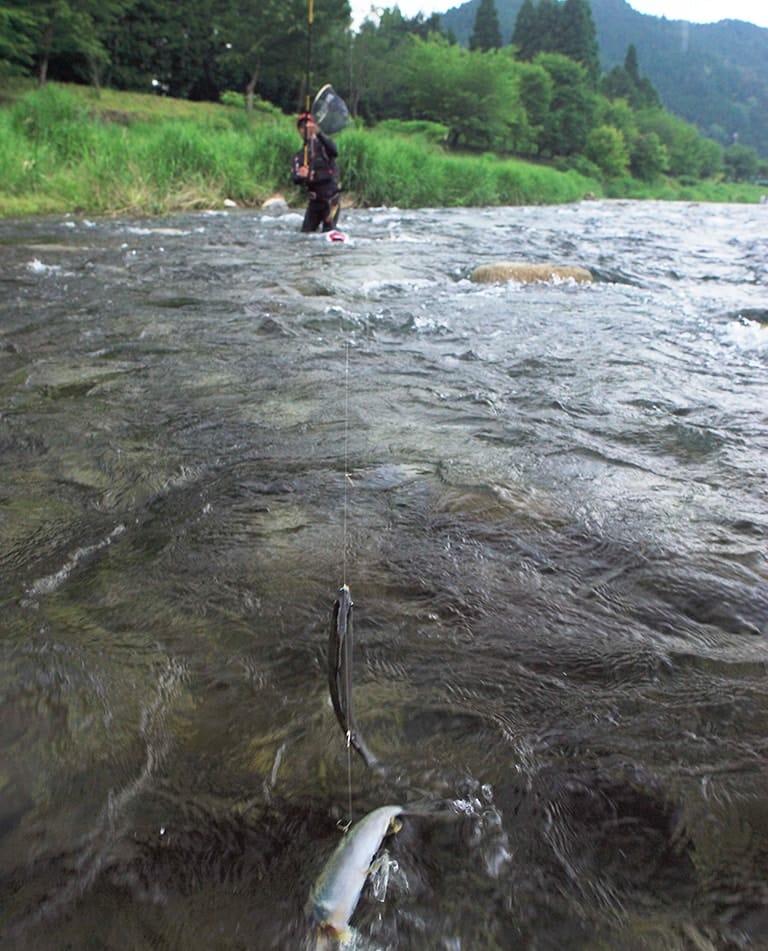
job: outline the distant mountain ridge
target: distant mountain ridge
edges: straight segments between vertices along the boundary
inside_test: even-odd
[[[641,74],[649,78],[659,94],[666,109],[696,125],[702,132],[727,146],[735,141],[754,147],[762,156],[768,156],[768,29],[735,20],[726,20],[712,24],[697,24],[638,13],[624,0],[590,0],[600,50],[601,64],[605,71],[623,63],[629,44],[635,44]],[[460,43],[467,44],[480,0],[470,0],[441,14],[442,27],[454,33]],[[503,41],[508,44],[523,0],[496,0]]]

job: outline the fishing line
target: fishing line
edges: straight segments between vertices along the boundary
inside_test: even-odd
[[[345,345],[345,397],[344,420],[344,477],[343,510],[342,572],[343,584],[347,585],[348,517],[350,476],[349,469],[349,422],[350,388],[349,359],[350,346],[348,340]],[[346,735],[348,812],[346,832],[353,822],[352,805],[352,768],[351,725],[353,721],[351,709],[352,705],[352,602],[350,597],[347,635],[344,642],[345,660],[345,687],[347,702],[348,729]]]
[[[349,417],[350,395],[349,352],[349,341],[345,346],[345,398],[344,421],[344,483],[343,506],[343,529],[342,552],[342,573],[343,583],[347,584],[347,564],[348,530],[349,487],[351,480],[349,469]]]
[[[345,349],[344,446],[344,486],[341,519],[342,523],[341,554],[344,581],[340,588],[331,613],[328,647],[328,684],[332,705],[346,742],[347,752],[347,775],[348,821],[338,825],[347,831],[352,822],[352,748],[357,752],[369,768],[380,769],[377,759],[368,748],[355,723],[353,709],[353,690],[352,677],[353,655],[353,603],[349,587],[346,581],[349,544],[349,517],[351,476],[350,467],[349,433],[351,377],[350,372],[350,346],[347,342]]]

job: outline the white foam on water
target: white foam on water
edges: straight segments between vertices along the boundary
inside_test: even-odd
[[[27,590],[27,596],[23,599],[22,604],[27,605],[33,602],[36,597],[53,593],[70,577],[73,572],[85,559],[110,545],[125,532],[125,524],[119,524],[103,539],[91,545],[85,546],[77,549],[58,570],[33,582]]]
[[[63,269],[57,265],[47,265],[35,257],[32,261],[27,263],[27,270],[35,274],[53,274],[60,273]]]
[[[725,330],[725,342],[742,350],[768,350],[768,327],[754,320],[742,319],[727,323]]]

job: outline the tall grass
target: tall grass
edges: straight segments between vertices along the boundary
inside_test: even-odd
[[[363,205],[397,204],[402,207],[442,207],[554,203],[576,201],[591,193],[600,193],[600,183],[571,172],[563,173],[552,169],[509,159],[499,159],[494,156],[465,156],[445,154],[439,147],[393,134],[351,131],[344,134],[340,164],[344,188],[352,192]]]
[[[244,206],[255,206],[279,190],[294,204],[304,199],[289,181],[290,159],[300,145],[293,121],[266,104],[252,119],[235,106],[216,106],[106,91],[102,99],[94,98],[93,90],[49,84],[0,109],[0,215],[64,212],[111,213],[164,213],[172,210],[217,207],[229,198]],[[443,128],[434,124],[390,124],[378,130],[349,129],[339,136],[341,174],[346,204],[418,207],[559,203],[605,193],[603,184],[580,174],[498,157],[448,154],[439,146]],[[759,189],[717,193],[718,186],[705,184],[670,194],[670,182],[662,182],[642,197],[681,197],[711,200],[758,200]],[[640,184],[630,179],[608,184],[610,195],[632,197]]]
[[[13,214],[40,211],[84,211],[100,213],[139,211],[158,213],[174,209],[218,206],[226,197],[246,205],[258,204],[273,192],[288,185],[287,168],[296,144],[290,122],[267,117],[257,126],[244,123],[240,112],[222,108],[217,119],[205,111],[199,121],[181,118],[158,121],[143,119],[125,124],[94,116],[75,94],[51,85],[24,97],[9,109],[0,110],[0,213]]]

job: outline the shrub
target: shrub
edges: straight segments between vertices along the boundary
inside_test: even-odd
[[[633,174],[642,181],[649,182],[654,180],[669,168],[669,153],[667,148],[656,133],[652,131],[640,134],[636,137],[632,146],[630,160],[630,166]]]
[[[604,174],[610,177],[617,177],[623,175],[629,167],[629,154],[622,132],[610,125],[602,125],[591,130],[587,137],[585,152],[586,157],[597,165]]]

